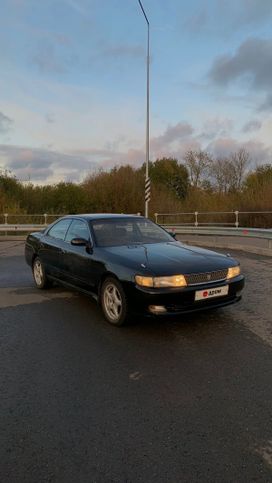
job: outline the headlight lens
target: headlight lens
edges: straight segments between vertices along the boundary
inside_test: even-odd
[[[137,275],[136,274],[135,279],[136,283],[141,286],[146,287],[153,287],[153,277],[149,277]]]
[[[236,267],[232,267],[228,268],[227,280],[228,279],[229,279],[233,278],[241,274],[240,266],[234,266]]]
[[[136,283],[141,286],[148,287],[162,288],[171,287],[185,287],[187,284],[184,276],[182,275],[167,276],[159,277],[148,277],[137,275],[136,274],[135,279]]]
[[[168,287],[183,287],[187,285],[185,278],[183,275],[177,275],[173,276],[155,277],[154,278],[154,287],[161,287],[159,288]]]

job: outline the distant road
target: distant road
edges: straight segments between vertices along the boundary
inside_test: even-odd
[[[6,483],[21,483],[44,482],[65,483],[208,482],[267,482],[272,480],[272,433],[271,412],[272,390],[272,300],[271,296],[272,258],[236,252],[246,276],[246,286],[243,300],[240,304],[212,312],[172,319],[142,319],[127,327],[119,329],[111,326],[104,321],[96,304],[86,296],[57,287],[44,291],[35,290],[30,270],[23,261],[23,242],[0,242],[0,412],[1,418],[0,481]]]
[[[237,250],[268,256],[272,256],[272,248],[268,249],[268,240],[259,238],[251,238],[245,236],[242,238],[235,236],[225,236],[213,235],[209,236],[203,235],[195,235],[184,234],[176,236],[179,240],[190,244],[195,244],[201,246],[213,247]]]

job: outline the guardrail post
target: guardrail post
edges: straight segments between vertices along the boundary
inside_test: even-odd
[[[154,213],[155,218],[155,222],[157,225],[158,221],[158,213]]]
[[[239,211],[235,211],[234,214],[235,212],[235,225],[237,229],[239,226]]]
[[[4,223],[7,224],[8,224],[8,215],[6,212],[4,215],[4,221],[5,219]]]
[[[47,225],[47,214],[42,215],[44,216],[44,224]]]
[[[196,210],[195,215],[195,227],[199,226],[198,225],[198,213]]]

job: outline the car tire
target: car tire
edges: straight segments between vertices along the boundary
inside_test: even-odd
[[[44,266],[39,257],[35,257],[35,258],[32,265],[33,277],[35,284],[38,289],[44,289],[49,287],[50,286],[50,282],[47,277],[46,275]]]
[[[112,277],[108,277],[102,284],[100,294],[100,302],[103,314],[106,320],[112,325],[121,326],[127,323],[128,319],[128,305],[126,296],[123,288],[120,282],[116,279]]]

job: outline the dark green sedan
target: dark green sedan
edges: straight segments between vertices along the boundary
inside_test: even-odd
[[[58,220],[43,231],[30,234],[27,238],[25,248],[26,261],[31,266],[35,283],[38,289],[48,288],[53,281],[94,296],[100,305],[107,321],[114,325],[123,325],[133,313],[161,316],[166,315],[179,315],[202,310],[222,307],[240,301],[245,279],[240,272],[240,264],[231,257],[207,250],[182,244],[162,228],[146,218],[139,216],[112,214],[85,214],[66,216]]]

